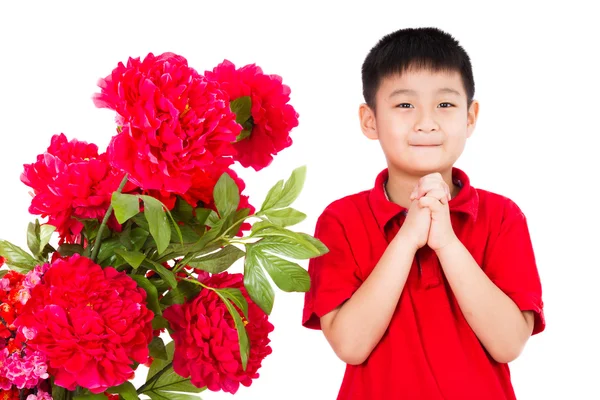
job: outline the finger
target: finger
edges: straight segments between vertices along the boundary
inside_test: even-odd
[[[445,182],[441,181],[428,181],[430,182],[425,182],[416,187],[411,194],[411,200],[416,199],[428,194],[430,192],[436,190],[442,190],[444,193],[444,197],[448,197],[450,193],[448,186]]]
[[[446,191],[441,189],[436,189],[429,192],[424,196],[434,198],[441,202],[444,205],[448,204],[448,199]]]
[[[421,180],[425,181],[426,180],[442,180],[443,182],[443,177],[441,173],[437,172],[433,173],[431,173],[426,175],[421,178]]]
[[[433,212],[441,212],[444,206],[438,199],[431,197],[424,196],[418,200],[419,202],[419,206],[422,208],[428,208]]]

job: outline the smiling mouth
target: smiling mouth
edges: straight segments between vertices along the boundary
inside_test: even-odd
[[[417,147],[438,147],[442,145],[440,144],[432,144],[430,145],[412,145],[410,146]]]

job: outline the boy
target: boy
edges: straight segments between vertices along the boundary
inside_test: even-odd
[[[315,234],[331,251],[309,262],[313,288],[306,294],[303,325],[309,328],[321,329],[335,352],[347,365],[338,400],[416,399],[427,400],[496,400],[515,399],[507,363],[519,356],[529,337],[545,329],[540,281],[525,217],[517,205],[506,197],[472,187],[466,173],[453,166],[475,128],[479,105],[473,98],[474,84],[469,56],[453,37],[435,28],[412,28],[398,31],[384,37],[368,54],[362,68],[364,102],[359,109],[361,129],[368,138],[379,140],[387,161],[387,168],[378,175],[373,188],[335,201],[324,210],[316,225]]]

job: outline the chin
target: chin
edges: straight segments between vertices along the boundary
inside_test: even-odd
[[[409,173],[412,175],[422,176],[437,172],[441,172],[448,169],[452,167],[452,164],[448,164],[447,162],[441,162],[433,160],[427,161],[420,160],[415,162],[409,163],[405,162],[397,163],[392,163],[395,169]]]

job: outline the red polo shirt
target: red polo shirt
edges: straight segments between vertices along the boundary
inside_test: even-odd
[[[508,365],[495,362],[488,354],[468,324],[446,279],[435,252],[426,245],[418,251],[396,309],[386,332],[363,365],[347,367],[337,400],[389,400],[393,399],[446,400],[498,400],[515,399]],[[303,326],[320,330],[319,318],[348,300],[374,268],[389,243],[404,222],[407,210],[389,201],[383,191],[388,175],[387,168],[378,175],[373,189],[345,197],[330,204],[318,219],[315,234],[330,250],[327,254],[308,262],[312,285],[305,298]],[[514,202],[503,196],[472,187],[467,175],[458,168],[453,168],[453,180],[461,189],[458,195],[450,201],[451,221],[456,234],[491,280],[523,310],[532,310],[535,314],[534,335],[545,328],[540,281],[525,216]]]

